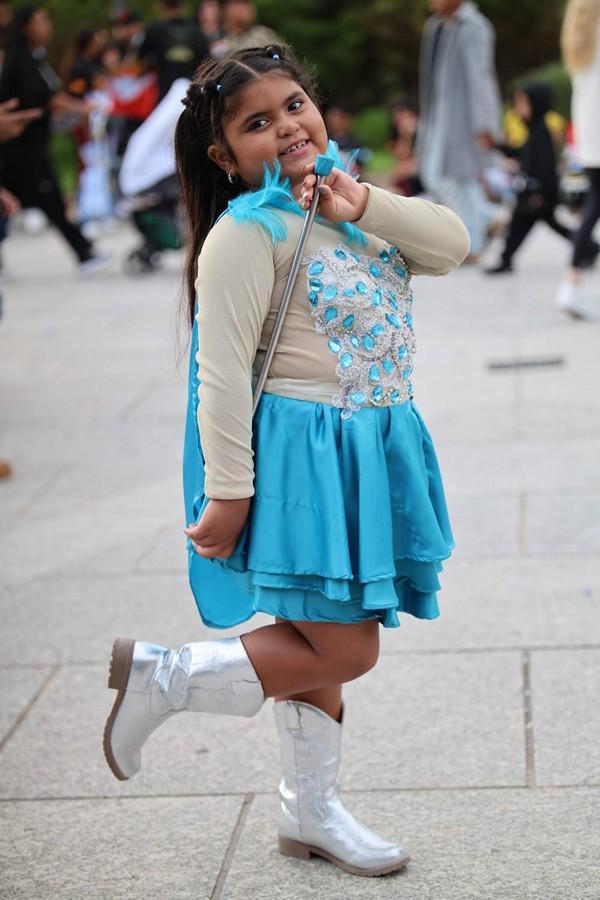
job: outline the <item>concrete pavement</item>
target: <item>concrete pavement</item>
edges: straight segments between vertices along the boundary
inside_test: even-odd
[[[599,900],[600,896],[600,324],[574,322],[553,308],[551,298],[568,253],[562,240],[540,228],[523,249],[515,276],[488,280],[471,267],[442,280],[416,279],[417,401],[433,433],[443,470],[459,549],[443,575],[442,617],[432,624],[405,619],[400,630],[384,632],[381,662],[374,671],[348,687],[342,780],[347,806],[372,827],[406,844],[414,860],[405,874],[385,879],[359,879],[318,860],[305,863],[278,855],[275,837],[275,791],[279,775],[270,703],[253,721],[185,716],[170,721],[148,742],[143,773],[124,785],[114,779],[103,761],[100,733],[113,696],[105,687],[107,658],[115,634],[175,645],[212,634],[200,624],[187,583],[179,475],[187,372],[175,326],[182,258],[173,254],[159,273],[134,280],[114,270],[84,282],[74,279],[67,254],[56,235],[11,238],[4,254],[15,279],[5,288],[5,313],[0,328],[0,456],[11,460],[15,477],[0,484],[0,573],[2,626],[0,641],[0,897],[34,900],[273,900],[277,898],[446,900]],[[121,258],[136,239],[125,227],[104,242]],[[562,358],[561,365],[489,369],[489,364]],[[594,273],[589,283],[600,292],[600,274]]]

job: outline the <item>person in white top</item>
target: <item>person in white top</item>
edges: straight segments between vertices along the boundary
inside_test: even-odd
[[[593,299],[584,295],[582,288],[582,271],[585,267],[585,251],[588,247],[593,230],[600,217],[600,118],[598,114],[598,99],[600,95],[600,0],[569,0],[562,28],[561,43],[563,58],[572,78],[573,89],[572,104],[572,117],[574,125],[577,158],[588,174],[590,187],[581,225],[575,239],[571,267],[559,288],[556,298],[557,306],[577,318],[595,319],[600,317],[600,298]]]

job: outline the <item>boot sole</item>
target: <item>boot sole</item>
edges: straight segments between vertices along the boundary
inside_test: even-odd
[[[331,862],[340,868],[352,874],[367,877],[373,877],[385,875],[405,868],[410,861],[410,856],[406,855],[399,862],[383,867],[376,867],[368,869],[356,867],[346,863],[322,849],[280,836],[278,840],[279,852],[285,856],[308,860],[314,855],[321,857]]]
[[[111,656],[109,667],[108,687],[118,691],[114,704],[105,725],[103,737],[103,749],[107,763],[115,777],[122,782],[130,778],[122,772],[117,763],[112,752],[111,743],[112,729],[116,716],[124,698],[131,668],[135,643],[134,640],[118,638],[114,641]]]

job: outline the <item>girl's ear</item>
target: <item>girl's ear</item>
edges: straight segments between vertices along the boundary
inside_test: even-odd
[[[226,172],[232,172],[233,164],[228,155],[222,147],[213,143],[208,149],[207,152],[209,159]]]

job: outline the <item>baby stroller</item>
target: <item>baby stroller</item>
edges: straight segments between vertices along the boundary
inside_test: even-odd
[[[164,98],[148,118],[131,136],[124,155],[119,178],[119,187],[126,200],[120,207],[131,214],[133,223],[142,237],[142,243],[128,254],[123,264],[124,271],[131,276],[152,272],[160,265],[161,254],[165,251],[180,249],[183,244],[183,225],[179,206],[180,194],[175,172],[174,137],[176,123],[181,111],[181,102],[189,85],[188,79],[178,79]]]

